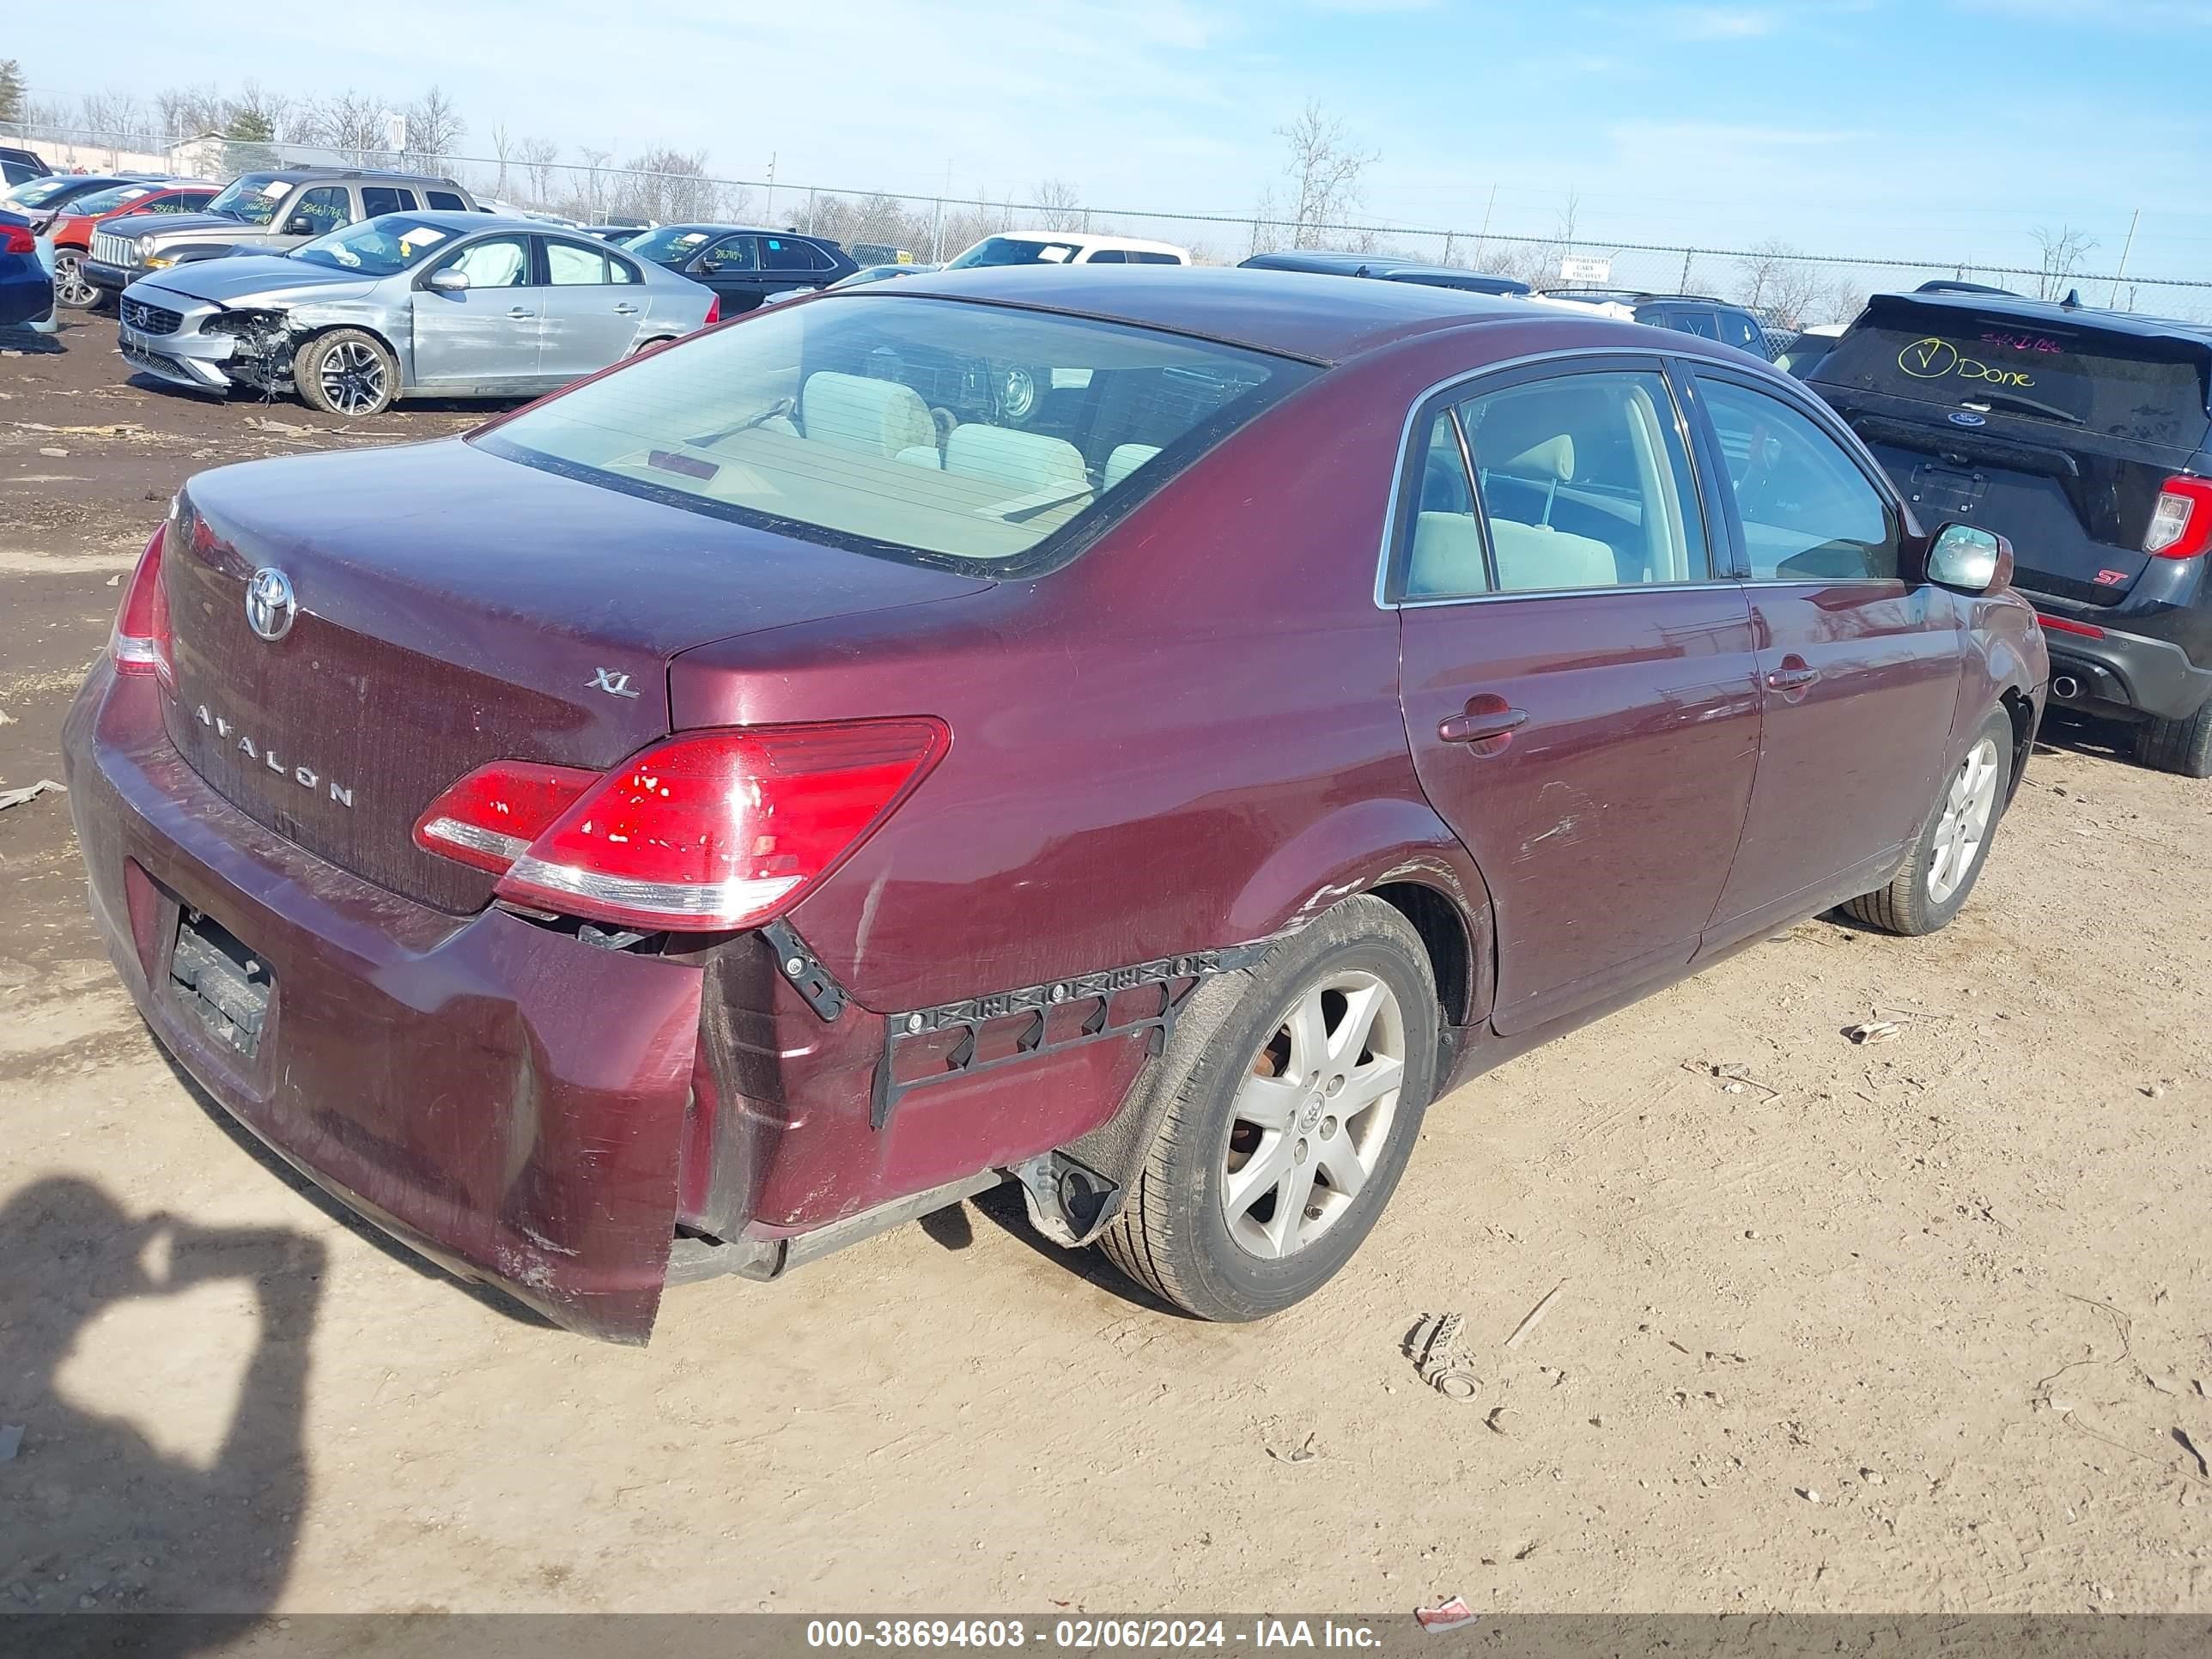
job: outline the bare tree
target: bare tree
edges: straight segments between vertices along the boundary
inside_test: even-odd
[[[619,180],[613,206],[623,215],[664,223],[708,217],[715,211],[717,188],[706,176],[704,152],[686,153],[663,145],[633,156],[623,163],[628,175]]]
[[[605,185],[602,170],[613,155],[611,150],[579,145],[578,151],[585,173],[576,199],[581,211],[572,213],[572,216],[580,217],[588,223],[600,222],[606,211],[605,190]]]
[[[1084,216],[1076,186],[1057,177],[1039,181],[1031,187],[1032,204],[1039,221],[1039,228],[1060,231],[1072,231],[1080,228]]]
[[[559,146],[553,141],[540,137],[526,137],[517,141],[515,156],[530,178],[530,200],[540,207],[548,206],[553,199],[552,174],[560,152]]]
[[[2056,230],[2040,226],[2031,233],[2039,252],[2039,297],[2046,300],[2059,299],[2069,289],[2087,253],[2097,246],[2095,240],[2068,225]]]
[[[171,87],[155,94],[154,104],[161,133],[169,138],[188,138],[224,130],[228,110],[217,88],[210,84],[198,87]]]
[[[1287,215],[1292,246],[1304,248],[1320,246],[1328,227],[1342,223],[1361,204],[1361,176],[1380,156],[1349,146],[1345,122],[1328,114],[1319,100],[1310,100],[1294,120],[1274,130],[1287,149],[1284,171],[1290,204]],[[1271,199],[1263,198],[1261,218],[1270,217]]]
[[[77,125],[101,135],[137,135],[143,132],[149,122],[146,109],[135,96],[116,92],[82,94],[78,102]]]
[[[1758,244],[1740,263],[1736,298],[1747,308],[1784,326],[1800,327],[1813,320],[1809,314],[1821,296],[1822,279],[1815,264],[1786,242],[1771,240]]]
[[[405,110],[407,149],[425,161],[434,162],[451,152],[467,131],[466,123],[442,89],[434,84]]]
[[[298,127],[306,141],[338,151],[355,165],[366,165],[386,153],[386,100],[349,89],[310,100],[302,107]]]
[[[495,198],[505,198],[508,192],[508,165],[514,149],[514,138],[505,123],[495,124],[491,134],[491,142],[497,164],[497,173],[493,192]]]

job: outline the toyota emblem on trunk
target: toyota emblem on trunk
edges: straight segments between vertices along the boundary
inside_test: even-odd
[[[264,567],[256,571],[245,587],[246,617],[253,633],[264,641],[274,641],[284,637],[292,625],[297,611],[295,592],[285,573],[273,567]]]

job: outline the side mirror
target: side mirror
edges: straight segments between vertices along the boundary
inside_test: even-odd
[[[1926,570],[1930,581],[1969,593],[1985,594],[2008,585],[2014,574],[2014,555],[2006,538],[1978,526],[1955,522],[1944,526],[1932,540]]]
[[[317,234],[313,222],[303,215],[295,216],[286,222],[283,234],[312,237]]]
[[[456,268],[448,267],[432,273],[428,279],[427,285],[431,289],[441,292],[454,293],[465,291],[471,287],[471,280],[466,273]]]

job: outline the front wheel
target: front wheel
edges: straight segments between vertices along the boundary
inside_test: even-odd
[[[82,250],[64,247],[55,250],[52,288],[57,305],[70,309],[92,309],[98,306],[103,291],[86,279],[82,270],[84,255]]]
[[[1964,905],[1979,876],[2003,810],[2014,759],[2014,729],[2009,715],[2002,708],[1991,712],[1958,767],[1947,778],[1904,866],[1887,887],[1844,903],[1844,912],[1866,925],[1903,936],[1921,936],[1947,926]]]
[[[2151,718],[2136,729],[2134,744],[2135,757],[2140,764],[2190,778],[2212,777],[2212,700],[2192,716],[2182,719]]]
[[[317,410],[351,420],[380,413],[395,400],[400,386],[397,359],[382,341],[362,329],[342,328],[314,337],[298,349],[294,360],[294,383],[302,401]]]
[[[1399,912],[1378,898],[1352,898],[1277,945],[1251,968],[1202,984],[1160,1061],[1170,1096],[1162,1122],[1121,1212],[1099,1242],[1122,1272],[1188,1311],[1212,1320],[1249,1321],[1276,1312],[1315,1292],[1342,1267],[1371,1230],[1404,1170],[1436,1080],[1440,1015],[1431,966],[1419,937]]]

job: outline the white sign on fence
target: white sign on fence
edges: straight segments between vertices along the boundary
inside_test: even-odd
[[[1560,261],[1560,276],[1565,281],[1601,285],[1609,283],[1611,276],[1611,263],[1609,259],[1573,255],[1566,255]]]

